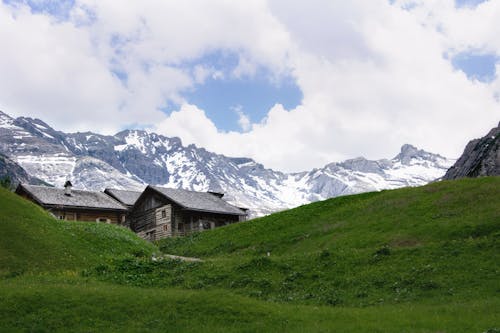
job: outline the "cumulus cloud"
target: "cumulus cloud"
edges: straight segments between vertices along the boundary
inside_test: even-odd
[[[362,155],[372,158],[390,157],[395,155],[402,144],[407,142],[452,157],[458,156],[468,140],[481,135],[497,122],[500,114],[498,100],[494,98],[497,81],[491,84],[470,81],[464,73],[454,68],[444,54],[460,43],[451,40],[438,27],[446,24],[445,12],[462,14],[463,9],[456,9],[451,1],[441,1],[441,7],[415,7],[411,10],[384,2],[351,2],[331,2],[327,5],[273,1],[271,9],[294,42],[290,47],[289,63],[304,95],[303,104],[293,110],[285,110],[277,104],[262,122],[253,126],[251,132],[237,133],[212,132],[210,140],[191,138],[191,142],[231,155],[243,153],[276,168],[284,170],[303,170],[336,160]],[[442,10],[444,18],[422,25],[422,15]],[[313,22],[302,23],[305,17],[315,18]],[[478,14],[468,7],[467,12],[473,16]],[[331,40],[322,44],[319,40]],[[339,30],[347,36],[338,35]]]
[[[6,111],[15,115],[34,115],[42,117],[47,115],[48,120],[64,128],[86,127],[91,129],[95,125],[91,115],[102,115],[100,130],[106,130],[108,126],[113,127],[113,117],[106,112],[115,109],[123,90],[119,81],[111,75],[106,66],[95,54],[87,31],[78,29],[67,23],[55,24],[48,15],[32,15],[27,7],[12,8],[0,3],[0,40],[2,47],[2,55],[0,59],[0,107]]]
[[[13,114],[39,116],[64,130],[81,129],[110,132],[131,124],[138,124],[227,155],[252,157],[267,166],[283,170],[305,170],[338,160],[363,155],[370,158],[392,157],[405,142],[452,157],[458,156],[468,140],[481,135],[500,120],[500,78],[487,83],[469,80],[465,74],[451,65],[450,57],[466,50],[500,55],[499,29],[500,1],[487,1],[475,7],[457,7],[453,0],[419,1],[398,0],[350,1],[308,1],[262,0],[239,2],[224,0],[207,1],[195,0],[176,2],[153,0],[129,1],[126,5],[109,0],[77,0],[67,20],[54,20],[50,15],[32,13],[27,6],[0,5],[0,40],[5,51],[0,59],[0,108]],[[280,103],[273,106],[262,121],[253,124],[243,110],[236,110],[241,132],[220,131],[203,110],[185,100],[182,93],[207,80],[225,75],[216,69],[195,63],[196,59],[217,51],[229,51],[239,56],[239,63],[231,74],[235,77],[252,77],[259,68],[264,67],[277,78],[284,73],[294,78],[303,94],[302,104],[288,111]],[[162,110],[170,103],[179,105],[176,111],[166,115]]]
[[[238,124],[243,132],[248,132],[251,128],[251,122],[249,116],[243,112],[243,109],[241,105],[238,105],[231,108],[238,116]]]

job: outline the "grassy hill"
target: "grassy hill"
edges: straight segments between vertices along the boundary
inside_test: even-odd
[[[63,270],[79,270],[113,259],[123,257],[151,255],[155,248],[152,244],[142,241],[132,232],[124,228],[119,228],[111,225],[94,223],[57,221],[41,208],[0,187],[0,275],[14,275],[26,272],[33,272]]]
[[[447,302],[472,298],[497,296],[500,291],[499,278],[500,264],[500,178],[483,178],[437,183],[418,188],[410,188],[336,198],[308,205],[259,219],[181,238],[165,239],[158,244],[163,252],[204,258],[204,263],[162,262],[150,262],[129,259],[97,269],[93,275],[103,280],[138,286],[172,286],[193,289],[224,289],[263,300],[313,305],[364,306],[418,302]]]
[[[483,178],[439,182],[416,188],[407,188],[339,197],[307,205],[275,214],[247,223],[237,224],[184,238],[166,239],[159,244],[164,251],[191,256],[218,257],[263,255],[270,251],[272,256],[291,256],[318,253],[324,250],[332,251],[350,249],[361,251],[372,250],[385,246],[396,249],[403,248],[416,248],[441,242],[480,238],[484,236],[499,236],[500,228],[500,177],[487,177]]]
[[[435,183],[425,186],[336,198],[286,211],[259,219],[185,237],[163,240],[156,245],[165,253],[198,257],[204,262],[183,262],[176,260],[150,260],[150,254],[158,248],[141,240],[130,232],[118,227],[102,224],[55,221],[39,208],[6,191],[0,191],[0,331],[73,332],[119,331],[128,332],[239,331],[333,332],[500,332],[500,177],[491,177]]]

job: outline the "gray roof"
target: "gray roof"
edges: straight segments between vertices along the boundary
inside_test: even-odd
[[[188,210],[192,210],[234,215],[247,215],[244,211],[228,203],[215,195],[205,192],[198,192],[180,189],[167,188],[149,185],[149,187],[164,195],[171,200]]]
[[[104,192],[104,193],[108,194],[123,204],[129,206],[133,206],[142,193],[142,191],[137,191],[121,190],[109,188],[106,188]]]
[[[121,204],[109,196],[101,192],[74,190],[71,191],[71,196],[65,195],[65,189],[44,186],[40,186],[21,184],[23,185],[18,185],[27,192],[39,203],[44,206],[62,206],[76,208],[94,209],[113,210],[126,210],[126,207]]]

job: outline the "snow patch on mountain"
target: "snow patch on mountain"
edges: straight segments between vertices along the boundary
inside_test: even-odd
[[[62,187],[66,180],[71,179],[77,162],[77,157],[55,154],[53,155],[23,155],[15,156],[14,160],[26,170],[31,175],[37,175],[37,177],[55,186]]]

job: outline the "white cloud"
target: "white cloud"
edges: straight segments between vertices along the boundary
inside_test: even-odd
[[[340,159],[362,155],[372,158],[393,157],[403,143],[411,143],[423,148],[457,158],[469,139],[482,135],[499,120],[499,104],[493,97],[495,83],[490,85],[469,81],[464,73],[455,70],[443,54],[450,46],[450,40],[434,24],[422,25],[420,13],[405,10],[381,1],[367,5],[365,1],[348,4],[344,2],[330,3],[326,6],[274,1],[272,9],[295,43],[290,46],[290,65],[304,94],[303,104],[295,110],[285,110],[278,105],[271,109],[266,119],[260,124],[253,124],[251,131],[242,134],[217,132],[210,135],[211,139],[197,140],[195,135],[190,141],[225,154],[250,156],[272,167],[284,170],[302,170]],[[452,2],[442,2],[442,10],[457,11]],[[304,16],[315,19],[304,21]],[[339,35],[339,31],[345,32],[346,36]],[[321,44],[325,39],[332,42]]]
[[[194,105],[184,104],[179,111],[172,112],[169,117],[165,118],[163,121],[156,125],[155,129],[160,131],[168,136],[175,136],[179,137],[186,143],[212,142],[218,135],[218,130],[211,120],[207,117],[203,110],[199,109]]]
[[[49,17],[42,15],[33,15],[24,7],[14,10],[0,3],[0,42],[2,46],[2,54],[0,58],[0,107],[9,113],[16,115],[35,115],[41,117],[49,115],[48,119],[62,128],[83,128],[92,129],[95,124],[93,117],[100,115],[101,124],[99,130],[116,127],[112,124],[114,116],[106,112],[113,109],[118,104],[122,88],[119,81],[112,76],[102,61],[95,54],[87,32],[75,28],[68,23],[54,24]]]
[[[392,5],[386,0],[360,1],[309,1],[261,0],[241,2],[222,0],[161,1],[157,0],[129,1],[125,4],[109,0],[77,0],[69,22],[61,22],[44,15],[30,13],[27,7],[16,8],[0,3],[0,40],[3,50],[0,60],[0,107],[8,113],[41,117],[62,130],[78,129],[111,132],[129,124],[149,125],[167,135],[181,137],[185,143],[193,143],[223,154],[252,157],[268,166],[283,170],[305,170],[336,160],[363,155],[371,158],[392,157],[404,142],[452,157],[458,156],[468,140],[482,135],[500,119],[500,103],[494,96],[500,94],[500,78],[488,84],[469,81],[463,72],[457,71],[442,55],[473,49],[500,55],[499,29],[500,1],[489,0],[473,8],[456,8],[453,0],[411,1],[401,0]],[[195,64],[191,68],[187,64],[216,50],[240,54],[240,62],[232,74],[236,77],[253,75],[259,67],[265,67],[274,74],[291,73],[303,93],[303,102],[293,110],[286,110],[278,104],[271,108],[263,121],[253,124],[242,110],[237,111],[242,133],[220,131],[200,108],[186,103],[182,92],[211,78],[225,75],[216,69]],[[168,101],[180,104],[179,110],[167,116],[160,111]],[[125,74],[122,82],[113,72]]]
[[[238,116],[238,124],[243,132],[248,132],[251,128],[251,124],[252,126],[250,119],[248,115],[244,113],[243,108],[240,104],[231,108]]]

